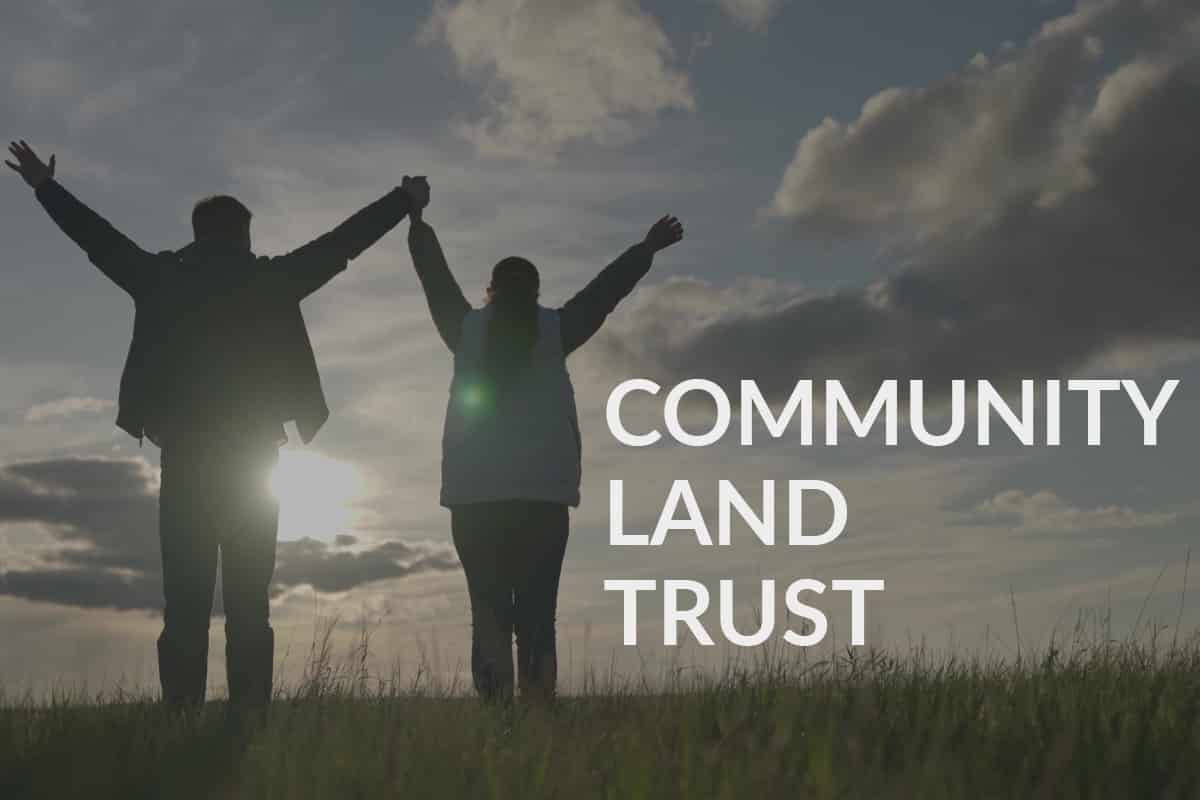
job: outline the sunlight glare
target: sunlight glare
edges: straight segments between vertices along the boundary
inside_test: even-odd
[[[328,542],[352,525],[352,504],[361,495],[362,481],[356,469],[351,465],[311,451],[294,449],[282,449],[279,462],[270,475],[270,490],[280,503],[279,538],[287,541],[308,537]]]

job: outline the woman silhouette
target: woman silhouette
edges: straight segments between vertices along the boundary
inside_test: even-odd
[[[472,672],[477,691],[486,699],[509,699],[513,692],[512,638],[516,634],[519,683],[523,698],[552,700],[556,682],[555,614],[558,586],[569,529],[569,507],[580,503],[580,439],[573,391],[565,358],[592,337],[615,307],[649,270],[655,253],[681,240],[684,231],[678,220],[667,215],[654,224],[643,241],[629,248],[559,310],[539,305],[539,275],[535,266],[524,258],[507,257],[494,266],[484,308],[473,309],[451,273],[434,230],[423,220],[419,209],[410,214],[409,249],[437,329],[454,356],[454,373],[444,426],[441,504],[450,509],[453,539],[466,576],[472,609]],[[405,185],[419,199],[422,192]]]

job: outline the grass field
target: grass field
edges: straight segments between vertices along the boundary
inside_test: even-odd
[[[846,653],[836,658],[809,662],[767,658],[714,679],[684,681],[651,691],[647,686],[594,680],[580,695],[562,698],[555,708],[492,708],[419,682],[403,685],[366,676],[352,661],[334,668],[319,651],[304,684],[281,694],[266,719],[237,720],[218,702],[190,714],[170,714],[146,699],[60,697],[46,704],[8,697],[0,706],[0,798],[529,798],[907,798],[1200,798],[1200,639],[1181,642],[1075,644],[1006,660],[943,658],[916,651],[903,655]]]

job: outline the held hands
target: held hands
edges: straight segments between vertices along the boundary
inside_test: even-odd
[[[425,176],[404,176],[400,189],[408,195],[410,202],[410,218],[420,219],[422,211],[430,203],[430,186]]]
[[[683,237],[684,230],[681,222],[675,216],[667,215],[657,221],[651,228],[644,238],[643,243],[650,247],[654,252],[660,251],[680,241]]]
[[[37,189],[40,185],[54,176],[56,164],[55,156],[51,155],[48,165],[44,163],[23,139],[18,142],[10,142],[9,151],[17,161],[4,161],[5,165],[17,172],[30,187]]]

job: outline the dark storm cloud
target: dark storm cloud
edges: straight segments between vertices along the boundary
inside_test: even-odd
[[[0,595],[87,608],[158,610],[161,606],[161,585],[157,523],[157,472],[142,459],[67,458],[13,464],[0,468],[0,525],[19,523],[38,525],[50,533],[55,543],[32,564],[0,570]],[[305,584],[320,592],[344,592],[377,581],[455,569],[458,563],[451,548],[442,545],[391,540],[364,543],[343,534],[330,544],[309,539],[279,543],[274,595]]]
[[[995,61],[982,57],[930,88],[886,90],[865,103],[860,118],[847,125],[828,120],[803,138],[768,211],[803,234],[840,237],[906,236],[901,265],[891,276],[861,289],[818,296],[754,291],[741,297],[695,282],[671,282],[641,293],[624,330],[608,339],[609,351],[623,366],[674,378],[706,376],[728,383],[751,377],[776,395],[788,391],[799,377],[835,377],[864,389],[887,377],[924,378],[947,386],[951,378],[1011,379],[1061,373],[1111,351],[1200,338],[1200,142],[1200,10],[1181,2],[1084,2],[1072,14],[1049,23],[1025,47],[1003,51]],[[696,322],[695,308],[707,304],[709,313]]]

